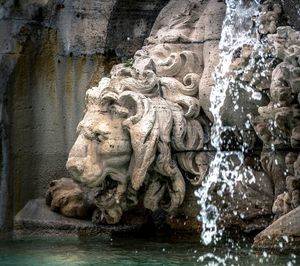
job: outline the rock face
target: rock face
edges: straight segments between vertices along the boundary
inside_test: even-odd
[[[0,219],[5,219],[5,224],[9,223],[12,214],[11,210],[18,211],[29,199],[43,196],[46,190],[46,185],[55,177],[67,176],[65,165],[69,151],[76,137],[76,127],[81,118],[84,107],[84,97],[87,88],[98,83],[101,77],[108,74],[113,64],[120,61],[122,57],[128,58],[141,46],[145,38],[149,36],[152,25],[161,8],[165,5],[167,1],[92,1],[29,0],[31,1],[0,1],[0,52],[1,112],[2,155],[3,165],[0,188]],[[6,211],[11,212],[4,215]]]
[[[255,249],[263,250],[268,249],[276,251],[281,251],[281,252],[289,250],[299,250],[300,238],[300,226],[299,222],[300,218],[300,208],[298,207],[287,214],[281,217],[273,223],[267,228],[256,236],[253,245]]]
[[[274,195],[272,207],[273,223],[263,231],[255,238],[254,247],[258,249],[272,249],[280,251],[299,248],[299,234],[298,229],[300,176],[299,175],[299,110],[299,58],[300,54],[299,45],[300,36],[298,18],[295,14],[298,2],[292,1],[264,1],[261,6],[261,13],[254,21],[259,24],[258,33],[261,45],[257,46],[245,45],[237,52],[236,57],[231,66],[234,81],[243,87],[249,85],[253,89],[259,91],[264,95],[266,104],[262,102],[256,107],[252,107],[250,122],[255,132],[253,147],[248,149],[260,153],[260,172],[270,178],[273,188],[268,190]],[[279,26],[286,25],[285,17],[287,17],[291,26]],[[225,102],[224,113],[229,111]],[[232,121],[230,118],[224,121]]]
[[[225,199],[224,219],[228,221],[226,225],[235,224],[246,229],[252,226],[263,225],[261,229],[270,223],[273,215],[277,218],[299,205],[298,152],[298,128],[300,123],[298,115],[299,103],[299,86],[298,82],[299,62],[299,33],[290,27],[279,27],[283,13],[282,4],[278,1],[265,1],[259,6],[260,13],[253,17],[249,27],[249,33],[253,32],[248,43],[234,45],[233,55],[229,66],[229,70],[225,75],[230,77],[231,82],[221,113],[223,125],[230,128],[224,134],[222,148],[227,151],[234,149],[243,149],[245,157],[244,165],[252,168],[252,174],[256,179],[254,185],[238,186],[233,190],[241,195],[234,197],[235,202]],[[234,206],[236,214],[241,214],[249,219],[234,219],[230,212],[228,205]],[[261,217],[261,221],[256,220],[251,226],[251,216],[255,219]],[[248,200],[245,205],[240,198]],[[260,189],[261,192],[254,196]],[[258,97],[254,97],[257,93]]]
[[[274,129],[269,130],[269,141],[265,141],[266,145],[273,145],[277,150],[284,149],[284,148],[291,151],[288,153],[281,152],[281,160],[285,166],[286,171],[284,175],[284,182],[283,186],[286,191],[282,194],[278,195],[278,201],[281,197],[284,202],[284,209],[280,208],[275,200],[274,209],[276,215],[284,214],[293,208],[296,208],[299,204],[299,165],[297,162],[299,155],[298,149],[299,147],[298,134],[300,121],[299,118],[299,92],[300,70],[298,61],[300,49],[300,32],[295,31],[288,27],[282,27],[277,29],[277,34],[271,37],[276,50],[277,57],[283,61],[273,70],[270,89],[271,101],[267,107],[262,107],[259,111],[262,117],[266,120],[271,118],[271,121],[275,121]]]
[[[254,243],[254,248],[268,248],[277,250],[298,249],[299,245],[299,207],[300,203],[299,198],[300,188],[299,155],[299,127],[300,123],[299,116],[299,94],[300,66],[299,62],[300,50],[300,32],[296,31],[289,27],[279,27],[276,34],[270,36],[271,44],[275,49],[275,55],[281,62],[273,69],[270,87],[270,102],[267,106],[258,108],[260,116],[256,118],[258,122],[254,127],[264,144],[264,150],[262,157],[265,169],[276,178],[278,189],[275,193],[275,199],[272,210],[275,216],[275,222],[257,236]]]

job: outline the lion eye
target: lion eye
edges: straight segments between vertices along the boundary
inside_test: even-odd
[[[95,133],[95,137],[97,141],[98,142],[102,142],[103,140],[102,135],[98,133]]]
[[[99,132],[96,132],[95,135],[95,137],[98,142],[102,142],[108,139],[108,137],[106,136],[107,135]]]

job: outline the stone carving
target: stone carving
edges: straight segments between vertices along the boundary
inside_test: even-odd
[[[132,67],[125,63],[117,65],[111,70],[111,78],[103,78],[98,86],[88,90],[86,96],[86,107],[85,116],[78,126],[78,137],[71,151],[66,165],[73,178],[93,190],[93,203],[102,213],[108,223],[115,223],[120,222],[123,212],[138,204],[138,191],[143,189],[144,193],[143,203],[145,208],[155,211],[161,208],[170,214],[181,205],[185,196],[185,180],[181,169],[188,171],[192,175],[185,177],[193,184],[198,185],[207,171],[207,164],[203,163],[202,154],[196,152],[202,150],[209,140],[208,126],[207,122],[200,113],[200,107],[198,99],[200,75],[191,71],[199,65],[197,55],[190,51],[184,51],[177,53],[170,52],[168,57],[160,60],[153,60],[146,49],[138,51],[135,55]],[[51,206],[64,205],[52,191],[65,190],[65,183],[70,181],[63,180],[54,182],[54,186],[49,187],[52,200]],[[69,215],[73,212],[60,211],[64,214]]]

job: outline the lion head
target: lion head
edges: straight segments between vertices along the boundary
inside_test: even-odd
[[[172,53],[166,60],[156,62],[144,51],[138,51],[135,56],[133,65],[120,64],[115,66],[111,72],[111,78],[103,78],[98,86],[88,90],[86,94],[86,108],[84,117],[77,127],[78,137],[70,152],[66,166],[75,180],[95,189],[95,204],[101,211],[109,223],[118,223],[124,211],[137,204],[137,195],[142,189],[145,208],[152,210],[162,209],[170,213],[181,205],[185,196],[185,179],[183,175],[184,170],[190,173],[184,175],[193,183],[199,183],[202,176],[199,165],[203,163],[196,152],[201,150],[208,141],[207,135],[204,129],[198,98],[199,74],[189,72],[190,68],[185,66],[197,63],[196,55],[188,51],[181,52],[177,54]],[[175,78],[176,73],[180,73],[179,77]]]

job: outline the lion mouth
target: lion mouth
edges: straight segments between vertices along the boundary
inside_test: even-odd
[[[116,202],[116,195],[118,184],[118,182],[112,179],[110,175],[109,175],[105,177],[104,181],[97,189],[95,195],[95,203],[97,207],[103,208],[103,207],[107,208],[115,204]]]

